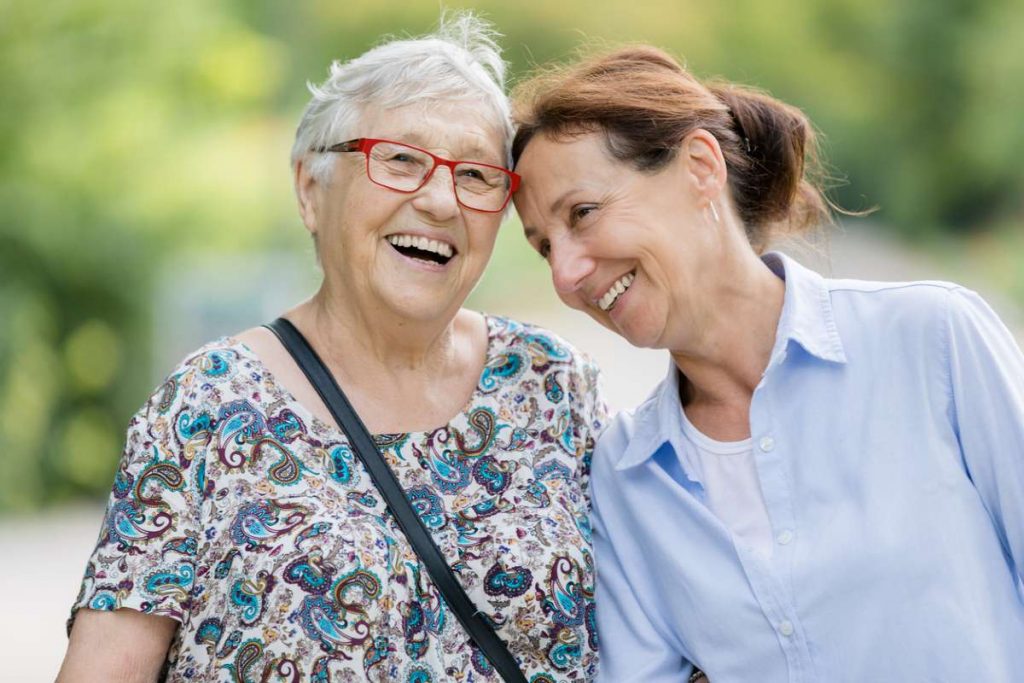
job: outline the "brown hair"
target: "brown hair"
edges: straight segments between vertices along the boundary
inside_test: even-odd
[[[762,92],[726,82],[701,83],[671,56],[655,48],[637,45],[587,59],[577,64],[542,74],[517,87],[515,94],[518,130],[512,145],[512,161],[516,164],[531,139],[540,132],[557,137],[604,131],[610,155],[643,171],[657,171],[674,158],[684,137],[700,127],[717,138],[726,162],[731,193],[750,242],[759,253],[776,233],[799,233],[830,221],[829,203],[808,172],[818,172],[817,149],[814,130],[804,113]]]

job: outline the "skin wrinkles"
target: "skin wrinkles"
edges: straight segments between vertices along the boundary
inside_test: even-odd
[[[500,150],[496,151],[491,139],[497,132],[485,136],[481,141],[460,144],[458,148],[459,152],[457,156],[452,150],[442,147],[431,148],[434,136],[426,136],[420,131],[413,129],[409,129],[393,135],[380,136],[386,139],[404,142],[413,146],[428,149],[438,155],[451,160],[480,162],[497,166],[505,166],[504,161]]]
[[[302,215],[307,228],[317,235],[324,271],[324,284],[315,304],[312,328],[326,330],[353,328],[370,333],[356,335],[351,341],[384,365],[413,369],[441,365],[451,370],[444,361],[459,355],[451,350],[451,329],[436,322],[454,318],[488,263],[501,217],[462,208],[455,199],[450,170],[439,166],[424,187],[412,194],[402,194],[374,184],[367,179],[363,154],[337,154],[335,172],[325,185],[317,184],[300,170],[297,174]],[[413,106],[387,111],[366,111],[357,134],[411,143],[447,158],[491,160],[501,158],[500,136],[482,113],[462,103],[445,103],[428,107]],[[384,237],[399,232],[446,238],[458,252],[445,268],[420,267],[399,255]],[[374,333],[387,329],[402,330],[400,338],[377,339]]]

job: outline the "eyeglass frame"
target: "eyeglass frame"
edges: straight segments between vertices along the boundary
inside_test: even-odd
[[[518,188],[521,182],[521,176],[509,169],[501,166],[470,160],[448,160],[425,149],[396,140],[369,138],[356,138],[332,145],[315,148],[311,151],[319,153],[338,153],[361,152],[365,156],[367,178],[376,185],[402,194],[413,194],[423,188],[432,177],[438,166],[445,166],[451,171],[453,192],[458,204],[470,210],[486,213],[500,213],[505,210],[513,194]],[[425,154],[433,160],[433,166],[425,175],[417,187],[410,190],[401,190],[374,180],[370,171],[370,152],[377,143],[386,143],[404,146]],[[501,171],[509,176],[510,182],[505,200],[499,208],[491,210],[477,208],[466,204],[460,199],[455,179],[455,167],[460,164],[471,164]]]

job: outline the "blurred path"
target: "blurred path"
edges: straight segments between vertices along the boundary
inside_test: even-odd
[[[94,504],[61,508],[29,517],[0,518],[0,584],[3,588],[4,618],[0,620],[0,661],[4,662],[0,680],[21,683],[53,681],[59,669],[66,645],[65,626],[69,607],[76,597],[82,573],[99,531],[103,510],[101,505]]]
[[[102,512],[100,505],[64,508],[31,518],[0,519],[0,583],[5,589],[5,619],[0,620],[0,659],[3,663],[2,680],[23,683],[50,681],[55,677],[66,645],[64,626],[68,607],[75,597],[85,563],[99,529]],[[603,368],[606,390],[613,408],[629,408],[640,402],[665,373],[668,361],[664,352],[635,349],[591,321],[586,315],[562,307],[552,295],[543,301],[518,302],[498,312],[550,327],[593,356]],[[797,255],[803,262],[830,276],[888,280],[931,279],[956,279],[919,254],[885,240],[879,235],[859,229],[832,237],[829,258]],[[963,284],[978,289],[1022,339],[1024,317],[1020,308],[979,284],[979,278],[972,278],[969,263],[958,277]]]

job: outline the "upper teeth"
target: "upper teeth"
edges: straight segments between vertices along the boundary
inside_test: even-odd
[[[635,276],[633,273],[628,273],[615,282],[601,298],[598,303],[602,310],[607,311],[611,308],[621,294],[625,292],[630,286],[634,280]]]
[[[440,255],[447,258],[453,256],[453,249],[449,244],[420,236],[392,234],[386,238],[390,243],[397,247],[411,247],[425,251],[429,251]]]

